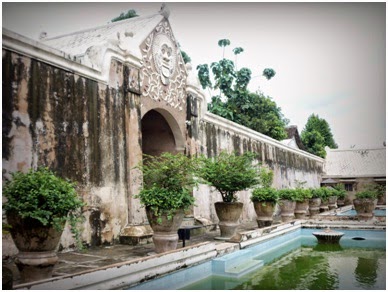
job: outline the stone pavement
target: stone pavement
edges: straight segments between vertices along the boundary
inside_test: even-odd
[[[80,251],[58,252],[59,261],[54,269],[53,277],[67,275],[85,271],[96,268],[140,258],[156,254],[154,250],[154,244],[152,243],[133,246],[120,244],[119,244],[89,248]],[[209,241],[214,242],[217,244],[221,244],[225,242],[213,239],[220,234],[219,229],[211,231],[206,231],[204,234],[191,236],[190,240],[186,240],[186,246],[189,246],[203,242]],[[12,271],[14,279],[13,283],[16,285],[21,283],[18,269],[11,259],[3,260],[3,265]],[[240,225],[237,231],[245,231],[257,228],[257,222],[248,222]],[[177,248],[182,248],[182,241],[180,240]]]

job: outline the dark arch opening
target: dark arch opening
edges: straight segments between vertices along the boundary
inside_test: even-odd
[[[176,153],[176,145],[174,135],[168,123],[162,114],[154,110],[150,110],[152,111],[147,112],[142,119],[142,150],[143,154],[158,156],[164,152]]]

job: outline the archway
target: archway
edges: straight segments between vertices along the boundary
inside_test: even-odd
[[[143,116],[141,124],[142,138],[142,150],[143,154],[157,156],[164,152],[176,153],[184,150],[184,141],[178,124],[171,114],[164,110],[160,109],[150,110]]]

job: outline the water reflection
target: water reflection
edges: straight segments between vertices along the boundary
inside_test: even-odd
[[[332,252],[341,251],[343,250],[342,246],[338,243],[327,243],[323,244],[317,244],[313,249],[314,251],[323,252]]]
[[[373,287],[375,285],[377,277],[377,273],[379,266],[378,262],[378,258],[371,258],[359,257],[357,261],[357,266],[355,270],[355,277],[360,286],[365,289],[369,289]]]

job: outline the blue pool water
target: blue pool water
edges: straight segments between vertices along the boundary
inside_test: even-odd
[[[386,272],[385,231],[347,230],[335,230],[346,233],[341,239],[339,245],[318,244],[312,233],[323,230],[302,228],[260,243],[202,264],[176,272],[131,288],[138,290],[182,289],[187,290],[227,290],[231,289],[246,290],[271,290],[275,289],[284,290],[296,289],[301,290],[310,289],[334,290],[343,289],[347,290],[368,289],[377,290],[386,288],[385,279]],[[355,240],[360,238],[365,240]]]
[[[353,216],[357,215],[356,211],[353,209],[346,211],[336,214],[339,216]],[[384,209],[375,209],[374,211],[374,215],[380,217],[385,217],[386,215],[386,210]]]

